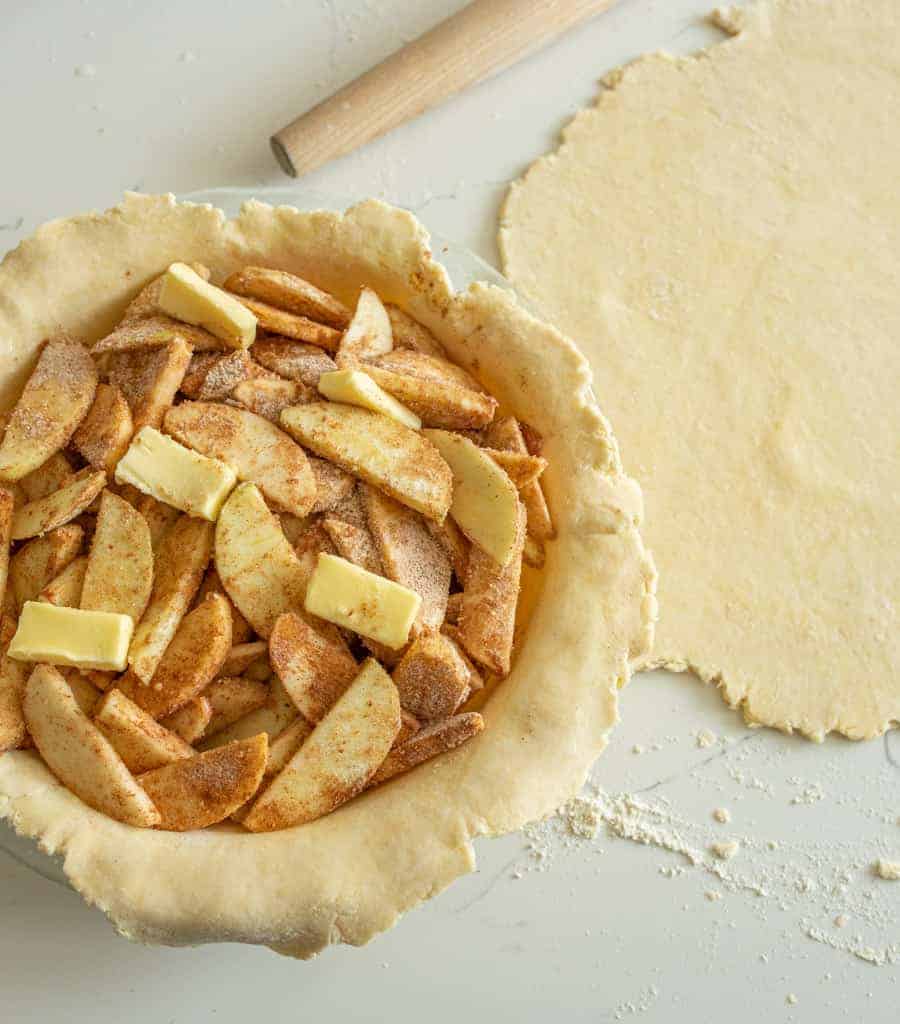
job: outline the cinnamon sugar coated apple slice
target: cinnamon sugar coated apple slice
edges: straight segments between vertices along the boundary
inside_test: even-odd
[[[73,793],[91,807],[115,819],[137,827],[151,827],[159,824],[161,818],[151,799],[135,780],[111,744],[80,709],[65,679],[57,670],[47,665],[37,665],[26,683],[23,701],[23,711],[28,730],[41,756],[53,773]]]
[[[337,365],[330,355],[318,346],[278,336],[268,336],[257,341],[252,348],[252,356],[260,365],[281,377],[315,389],[322,374],[336,370]]]
[[[134,622],[138,622],[149,604],[153,581],[153,555],[150,539],[150,531],[145,519],[127,501],[106,490],[101,497],[100,508],[83,579],[80,600],[81,609],[113,612],[129,615]]]
[[[303,316],[288,312],[256,299],[233,295],[237,302],[244,306],[254,317],[261,329],[278,335],[312,344],[331,352],[337,350],[341,332]]]
[[[152,800],[160,815],[159,828],[174,831],[188,831],[202,829],[227,818],[255,793],[261,781],[266,764],[268,743],[266,734],[262,733],[194,756],[141,775],[137,781]]]
[[[22,545],[9,559],[7,588],[13,598],[16,609],[20,609],[27,601],[35,599],[44,588],[79,555],[84,537],[84,530],[79,524],[70,523]]]
[[[469,692],[469,671],[452,640],[440,633],[424,633],[414,640],[393,672],[392,677],[400,696],[401,706],[418,719],[431,721],[449,716],[463,703]]]
[[[37,362],[10,416],[0,447],[0,481],[17,481],[40,466],[67,443],[91,407],[98,381],[97,371],[88,351],[81,343],[65,334],[45,342]]]
[[[149,682],[201,584],[212,550],[213,524],[183,515],[177,519],[161,539],[155,555],[153,587],[149,604],[135,630],[128,656],[128,662],[132,673],[142,682]]]
[[[106,485],[106,474],[102,471],[97,471],[87,468],[75,474],[71,481],[58,491],[19,507],[14,512],[12,524],[12,540],[20,540],[42,535],[69,522],[85,511]]]
[[[391,750],[371,780],[370,785],[374,787],[435,757],[456,748],[482,731],[484,727],[483,717],[475,712],[469,712],[438,721],[418,731],[405,743]]]
[[[502,566],[511,559],[517,540],[517,524],[519,500],[515,486],[504,471],[482,450],[466,437],[443,430],[425,430],[424,434],[437,448],[452,470],[453,482],[453,496],[450,512],[456,522],[469,539]]]
[[[288,612],[278,618],[269,640],[269,655],[273,669],[297,708],[306,720],[313,723],[318,722],[347,688],[358,673],[358,665],[338,629],[323,623],[323,628],[315,627],[300,615]]]
[[[37,600],[64,607],[80,607],[81,598],[88,560],[86,554],[77,557],[46,585],[37,596]]]
[[[500,676],[506,676],[510,670],[516,611],[519,595],[523,544],[525,539],[526,517],[524,506],[518,504],[516,539],[508,561],[504,567],[475,544],[472,548],[468,563],[459,618],[458,636],[467,653],[476,661]]]
[[[450,507],[453,480],[450,469],[435,447],[421,434],[385,416],[348,405],[325,402],[315,402],[283,410],[281,416],[282,426],[305,447],[430,518],[442,521]]]
[[[278,616],[284,612],[302,607],[308,578],[308,573],[282,531],[279,521],[267,507],[258,488],[250,483],[243,483],[236,488],[220,513],[215,536],[215,564],[222,584],[232,601],[260,636],[268,637]]]
[[[260,300],[278,308],[304,316],[339,329],[345,328],[350,321],[351,313],[338,299],[297,275],[282,270],[253,266],[247,266],[227,277],[224,285],[227,290],[239,295]]]
[[[393,346],[391,323],[385,308],[377,294],[370,288],[364,286],[360,291],[355,311],[341,339],[336,358],[338,365],[342,367],[355,365],[359,361],[370,359],[391,350]]]
[[[93,721],[118,753],[131,773],[136,774],[154,769],[178,760],[194,756],[195,752],[189,744],[155,720],[117,689],[110,689],[99,701],[93,709]]]
[[[73,436],[72,443],[88,464],[99,470],[103,470],[111,476],[117,463],[126,450],[133,434],[134,428],[130,409],[124,396],[118,388],[110,384],[100,383],[97,388],[93,404]]]
[[[28,664],[9,657],[8,647],[16,629],[16,619],[7,603],[0,613],[0,752],[25,746],[27,739],[27,731],[22,709],[22,698],[30,668]]]
[[[235,472],[238,479],[256,484],[266,500],[298,516],[305,515],[311,508],[316,496],[315,481],[305,453],[287,434],[266,419],[246,410],[210,402],[184,402],[167,412],[164,422],[165,431],[182,444],[207,457],[225,464]]]
[[[378,663],[371,659],[365,662],[356,678],[252,807],[243,824],[253,832],[269,831],[306,823],[329,813],[361,792],[386,756],[400,728],[400,707],[396,687]]]
[[[123,693],[154,718],[159,719],[171,714],[203,691],[217,674],[231,647],[231,619],[227,604],[221,595],[212,594],[182,620],[172,640],[166,648],[150,681],[144,684],[133,672],[124,676],[118,684]]]
[[[109,371],[109,383],[117,387],[126,399],[131,412],[134,432],[138,432],[144,427],[158,428],[167,409],[172,403],[186,372],[191,358],[192,348],[187,342],[177,339],[161,347],[116,353],[111,359]]]

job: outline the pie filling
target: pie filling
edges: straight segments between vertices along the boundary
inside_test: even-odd
[[[315,821],[358,795],[469,741],[485,727],[479,711],[488,689],[508,674],[519,642],[523,563],[539,570],[554,529],[540,481],[546,464],[537,431],[498,411],[498,403],[466,369],[454,364],[430,330],[364,286],[353,308],[307,281],[281,270],[247,266],[216,286],[203,265],[174,263],[131,301],[116,329],[90,347],[65,333],[46,340],[15,407],[3,418],[0,469],[0,751],[33,746],[62,784],[91,807],[129,825],[179,831],[203,828],[229,819],[256,833]]]

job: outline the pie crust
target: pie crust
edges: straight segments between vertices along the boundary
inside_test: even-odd
[[[177,203],[173,197],[129,194],[116,209],[47,223],[0,263],[0,407],[9,406],[22,387],[39,342],[62,327],[91,342],[108,332],[138,289],[175,260],[204,262],[217,280],[247,264],[277,266],[299,274],[350,303],[362,283],[403,308],[433,331],[455,361],[481,377],[500,401],[543,434],[549,467],[543,479],[558,529],[540,576],[540,601],[522,599],[534,609],[511,673],[483,707],[486,729],[466,745],[389,782],[311,824],[270,834],[249,834],[229,825],[187,834],[133,829],[89,808],[60,784],[32,751],[13,751],[0,756],[0,815],[62,860],[65,874],[85,899],[104,910],[120,933],[141,942],[178,945],[228,940],[262,944],[289,956],[310,957],[332,942],[362,944],[475,865],[473,838],[507,832],[549,813],[578,790],[617,718],[617,689],[629,679],[632,663],[648,654],[655,620],[655,569],[639,533],[641,498],[639,487],[623,473],[615,440],[592,395],[589,364],[567,338],[523,309],[510,292],[480,283],[455,295],[445,270],[431,257],[427,232],[410,213],[370,200],[343,213],[305,213],[252,201],[231,221],[213,207]]]

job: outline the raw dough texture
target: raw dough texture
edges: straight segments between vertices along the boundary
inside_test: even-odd
[[[64,860],[65,873],[85,898],[105,911],[122,934],[147,942],[182,944],[227,940],[266,944],[287,955],[310,956],[331,942],[362,943],[475,865],[471,838],[509,831],[554,810],[578,790],[616,719],[616,691],[651,644],[655,574],[639,535],[640,489],[622,472],[616,443],[590,392],[590,367],[570,341],[526,312],[509,292],[483,284],[454,295],[444,269],[430,257],[427,233],[411,214],[370,200],[345,213],[307,213],[250,202],[233,222],[211,207],[176,203],[173,197],[130,196],[115,210],[46,224],[0,264],[0,406],[13,400],[41,339],[61,326],[90,341],[106,333],[139,288],[177,259],[210,265],[216,281],[246,263],[291,269],[353,304],[362,283],[404,307],[433,330],[460,364],[480,371],[505,404],[543,433],[550,465],[544,477],[560,535],[548,548],[540,595],[512,672],[487,702],[484,733],[456,751],[395,780],[309,825],[262,836],[227,827],[185,834],[134,829],[94,812],[58,783],[32,751],[0,755],[0,815]]]
[[[646,665],[695,671],[750,720],[820,739],[833,730],[854,738],[875,737],[900,719],[900,126],[900,4],[893,0],[779,0],[714,16],[733,38],[692,59],[650,55],[611,75],[594,108],[579,113],[566,129],[560,149],[535,163],[507,196],[500,237],[506,273],[521,291],[574,338],[592,362],[598,399],[615,424],[626,464],[642,483],[649,512],[645,532],[660,569],[660,619],[655,650]]]

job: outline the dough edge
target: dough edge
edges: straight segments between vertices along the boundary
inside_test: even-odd
[[[335,941],[361,945],[474,866],[473,837],[506,833],[551,812],[578,791],[617,719],[616,693],[652,644],[657,574],[640,536],[640,490],[623,472],[614,438],[590,391],[590,368],[571,341],[524,310],[509,292],[480,283],[456,295],[443,268],[431,258],[426,231],[410,213],[370,199],[343,213],[307,212],[250,201],[232,222],[214,207],[177,203],[173,196],[128,195],[112,210],[49,222],[4,258],[0,272],[0,405],[8,405],[27,374],[37,344],[61,325],[90,341],[104,333],[136,290],[175,259],[203,260],[217,278],[241,264],[256,262],[293,269],[347,299],[365,282],[427,324],[461,363],[477,369],[517,413],[544,433],[551,467],[546,482],[560,537],[549,545],[542,593],[514,670],[485,707],[486,730],[469,744],[301,828],[261,836],[222,830],[183,834],[138,830],[113,821],[87,807],[58,783],[34,753],[19,750],[0,756],[0,815],[49,854],[61,855],[66,876],[87,901],[105,912],[122,936],[148,943],[183,945],[217,941],[260,943],[289,956],[308,958]]]

